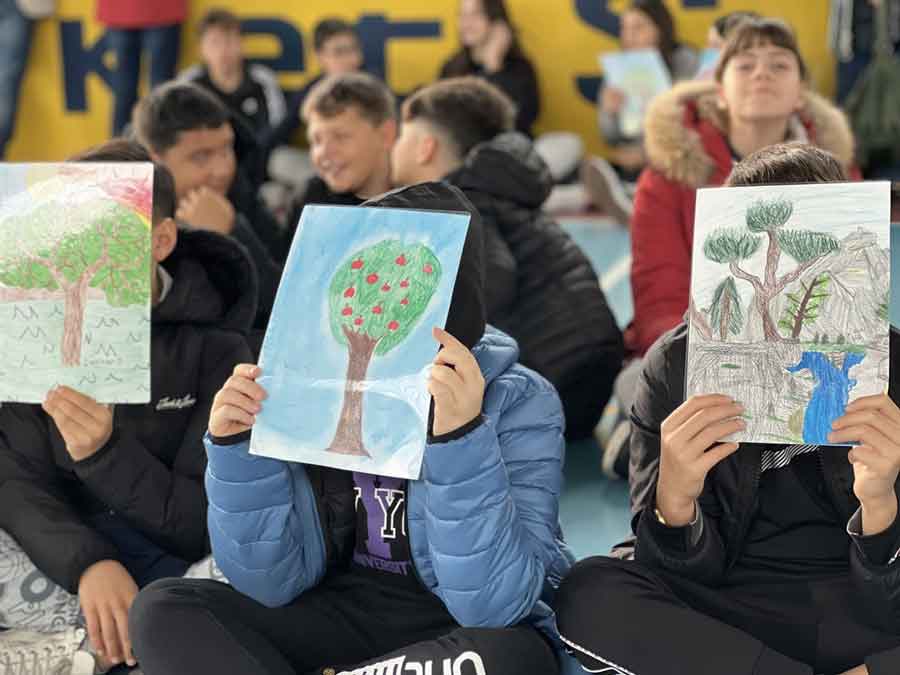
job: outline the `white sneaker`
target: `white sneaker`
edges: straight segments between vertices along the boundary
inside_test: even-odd
[[[64,631],[52,633],[41,633],[24,630],[11,630],[0,632],[0,675],[94,675],[94,659],[86,652],[79,650],[85,638],[85,631],[81,628],[70,628]]]
[[[581,180],[593,204],[615,220],[624,227],[628,227],[633,210],[632,198],[628,194],[622,181],[611,164],[601,157],[591,157],[582,164],[581,175]]]

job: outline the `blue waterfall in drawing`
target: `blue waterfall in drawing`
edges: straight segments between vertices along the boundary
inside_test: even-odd
[[[843,415],[849,398],[849,392],[856,384],[856,380],[849,378],[849,370],[863,361],[865,354],[849,352],[845,354],[843,368],[839,371],[822,352],[806,351],[798,364],[787,368],[792,374],[807,368],[815,377],[817,382],[805,412],[803,428],[803,442],[809,444],[828,445],[827,438],[834,420]]]

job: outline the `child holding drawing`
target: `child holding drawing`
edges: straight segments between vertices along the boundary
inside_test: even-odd
[[[148,405],[104,405],[66,386],[50,391],[43,405],[4,404],[0,410],[0,557],[3,573],[0,601],[1,628],[59,632],[81,641],[65,628],[84,623],[100,666],[133,662],[126,614],[140,587],[165,576],[180,576],[209,553],[206,524],[206,499],[202,482],[206,461],[202,439],[214,395],[236,364],[247,360],[251,353],[245,339],[256,309],[255,276],[245,253],[224,236],[201,232],[178,232],[173,221],[176,199],[173,178],[166,169],[156,165],[153,180],[152,278],[151,401]],[[78,162],[150,162],[149,154],[135,143],[118,139],[80,155]],[[16,630],[0,634],[0,664],[14,664],[20,659],[3,646],[7,637],[29,645],[32,653],[41,653],[60,640],[33,634],[26,641]]]
[[[557,607],[560,632],[589,672],[730,674],[829,675],[885,675],[900,671],[900,521],[897,517],[897,480],[900,469],[900,410],[897,406],[897,334],[891,331],[890,394],[860,397],[834,423],[828,441],[853,447],[806,445],[785,446],[722,442],[731,434],[744,429],[743,408],[731,398],[711,392],[684,400],[687,328],[684,323],[663,336],[648,353],[637,389],[633,409],[631,494],[635,539],[620,552],[634,561],[596,557],[579,562],[560,588]],[[737,164],[726,184],[730,186],[847,181],[846,171],[833,156],[809,145],[789,144],[765,148]]]
[[[557,518],[563,451],[563,415],[557,394],[543,378],[518,364],[516,342],[485,324],[482,233],[476,211],[457,189],[441,183],[426,183],[387,194],[371,206],[472,212],[445,330],[434,329],[436,356],[428,388],[434,400],[420,479],[407,481],[249,455],[249,432],[266,401],[258,366],[240,365],[217,396],[209,422],[207,486],[211,540],[215,558],[232,585],[209,581],[169,580],[152,585],[140,595],[130,616],[136,652],[146,675],[187,672],[303,674],[431,672],[553,675],[559,667],[542,628],[552,630],[552,614],[547,603],[571,559],[560,539]]]

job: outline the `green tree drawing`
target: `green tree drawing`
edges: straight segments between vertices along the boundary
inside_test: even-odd
[[[788,332],[793,339],[797,339],[803,327],[813,324],[819,317],[822,306],[830,294],[828,290],[830,278],[826,272],[815,278],[808,286],[801,280],[800,285],[802,290],[786,294],[788,304],[778,325],[782,329]]]
[[[328,450],[337,453],[369,457],[362,438],[363,393],[359,385],[364,381],[373,355],[384,356],[407,338],[422,317],[439,283],[442,272],[440,262],[431,250],[420,244],[407,244],[394,240],[385,240],[359,251],[345,260],[332,278],[329,291],[329,312],[332,334],[337,341],[348,348],[349,355],[343,404],[336,432]]]
[[[147,302],[150,294],[150,228],[145,211],[111,195],[81,204],[75,209],[63,199],[45,201],[29,212],[9,216],[0,223],[0,283],[15,288],[61,291],[64,297],[64,327],[61,348],[63,367],[80,366],[84,317],[88,288],[102,289],[110,306],[123,307]]]
[[[729,334],[736,335],[740,334],[744,320],[741,302],[733,277],[728,276],[715,289],[710,310],[710,316],[712,323],[718,330],[720,338],[723,342],[727,340]]]
[[[732,275],[751,284],[754,290],[753,304],[762,317],[763,331],[766,341],[778,341],[782,339],[772,318],[770,308],[772,300],[813,265],[825,256],[839,249],[839,241],[831,235],[807,230],[782,230],[793,214],[793,203],[783,199],[759,200],[747,207],[745,215],[746,230],[738,228],[722,228],[711,233],[704,242],[703,249],[705,257],[715,262],[728,265]],[[763,276],[752,275],[738,265],[753,256],[760,248],[764,240],[768,240]],[[798,264],[793,270],[778,277],[778,270],[783,252]]]

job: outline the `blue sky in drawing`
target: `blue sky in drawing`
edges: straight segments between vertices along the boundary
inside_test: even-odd
[[[402,477],[417,477],[424,445],[429,398],[425,389],[426,371],[439,347],[431,335],[432,327],[446,321],[469,218],[468,214],[377,208],[306,206],[292,246],[261,353],[263,376],[260,381],[270,395],[253,431],[252,452],[289,460]],[[333,338],[329,321],[328,290],[333,275],[347,256],[387,238],[427,245],[440,260],[443,271],[440,283],[419,323],[406,340],[384,356],[374,356],[369,367],[363,405],[363,440],[373,459],[350,457],[324,451],[334,435],[342,404],[349,350]]]

